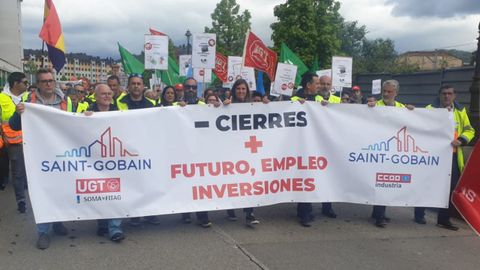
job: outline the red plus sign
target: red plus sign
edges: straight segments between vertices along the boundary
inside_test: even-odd
[[[245,148],[250,148],[251,153],[257,153],[257,148],[262,147],[263,147],[263,143],[262,141],[258,141],[256,140],[256,136],[250,136],[250,140],[246,142],[245,143]]]

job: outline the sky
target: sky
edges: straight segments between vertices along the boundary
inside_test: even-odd
[[[214,10],[218,1],[208,0],[163,0],[159,1],[145,0],[53,0],[60,18],[63,30],[67,52],[82,52],[95,56],[119,58],[117,42],[133,53],[139,53],[143,49],[144,35],[148,33],[149,27],[168,34],[176,46],[186,43],[185,33],[188,28],[193,33],[202,33],[205,26],[211,27],[211,14]],[[397,52],[443,49],[475,50],[480,20],[480,5],[477,0],[341,0],[340,14],[348,21],[355,21],[367,27],[367,39],[389,38],[394,41]],[[277,20],[272,11],[276,5],[283,4],[287,0],[237,0],[242,12],[247,8],[251,14],[251,30],[256,34],[268,45],[272,45],[270,24]],[[44,0],[22,0],[22,28],[23,48],[28,49],[41,49],[41,41],[38,35],[42,25]]]

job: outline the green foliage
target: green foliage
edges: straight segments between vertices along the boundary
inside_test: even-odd
[[[277,22],[271,24],[273,41],[277,51],[282,41],[306,63],[313,63],[314,59],[318,57],[318,63],[322,68],[330,64],[332,55],[339,54],[341,46],[341,40],[338,38],[343,19],[339,13],[340,4],[334,0],[288,0],[285,4],[277,5],[274,9],[274,15],[278,18]]]
[[[353,72],[356,74],[361,73],[406,73],[418,71],[418,66],[413,65],[402,62],[396,60],[398,55],[395,50],[394,43],[391,39],[383,39],[379,38],[374,40],[363,39],[360,53],[354,60]]]
[[[217,37],[217,51],[226,55],[242,55],[245,38],[246,33],[250,27],[251,23],[250,24],[251,14],[247,9],[240,15],[240,7],[235,0],[221,0],[216,6],[215,11],[211,14],[212,22],[212,28],[205,27],[205,33],[215,33]]]

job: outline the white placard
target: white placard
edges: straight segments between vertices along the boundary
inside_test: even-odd
[[[215,69],[216,41],[216,34],[202,33],[204,34],[194,34],[192,41],[192,64],[193,68],[204,68]]]
[[[179,58],[179,75],[182,76],[187,76],[188,70],[191,64],[191,55],[180,55]]]
[[[273,92],[281,95],[292,96],[293,90],[294,89],[297,70],[297,66],[283,63],[278,63],[275,78],[275,84],[273,88]]]
[[[381,79],[375,79],[377,80],[372,80],[372,94],[375,95],[381,94]]]
[[[332,76],[332,70],[330,69],[326,69],[322,70],[316,71],[316,75],[317,74],[319,78],[323,76],[327,76],[331,78]]]
[[[350,88],[352,85],[352,58],[350,57],[341,57],[336,56],[332,57],[332,86],[337,86],[341,87]]]
[[[340,202],[395,206],[448,207],[450,179],[454,130],[453,114],[444,109],[416,109],[412,111],[402,108],[383,106],[374,107],[333,104],[322,106],[317,102],[288,102],[232,104],[218,108],[211,106],[176,106],[118,112],[94,113],[90,116],[65,112],[48,106],[26,103],[22,119],[25,160],[30,198],[36,222],[41,223],[57,221],[116,218],[253,207],[289,202]],[[292,145],[292,140],[303,142]]]
[[[144,46],[145,50],[145,57],[144,61],[145,65],[145,69],[168,70],[168,36],[152,35],[145,35],[145,42]]]
[[[227,82],[223,84],[225,88],[226,87],[231,88],[236,80],[242,78],[241,72],[242,70],[242,57],[238,56],[228,56],[228,67]]]
[[[248,67],[243,67],[241,70],[240,74],[241,78],[247,81],[249,88],[250,91],[256,91],[256,86],[255,73],[254,68]]]
[[[197,80],[198,83],[211,83],[212,71],[211,69],[193,68],[193,76],[195,80]]]

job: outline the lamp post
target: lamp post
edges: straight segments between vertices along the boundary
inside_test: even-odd
[[[476,39],[478,40],[475,61],[475,67],[473,79],[470,88],[471,97],[470,102],[470,113],[471,123],[477,132],[479,132],[480,110],[480,22],[478,27],[479,33],[479,37]]]
[[[187,38],[187,53],[188,55],[191,54],[190,49],[190,37],[192,36],[191,32],[187,29],[187,30],[185,34],[185,35]]]

